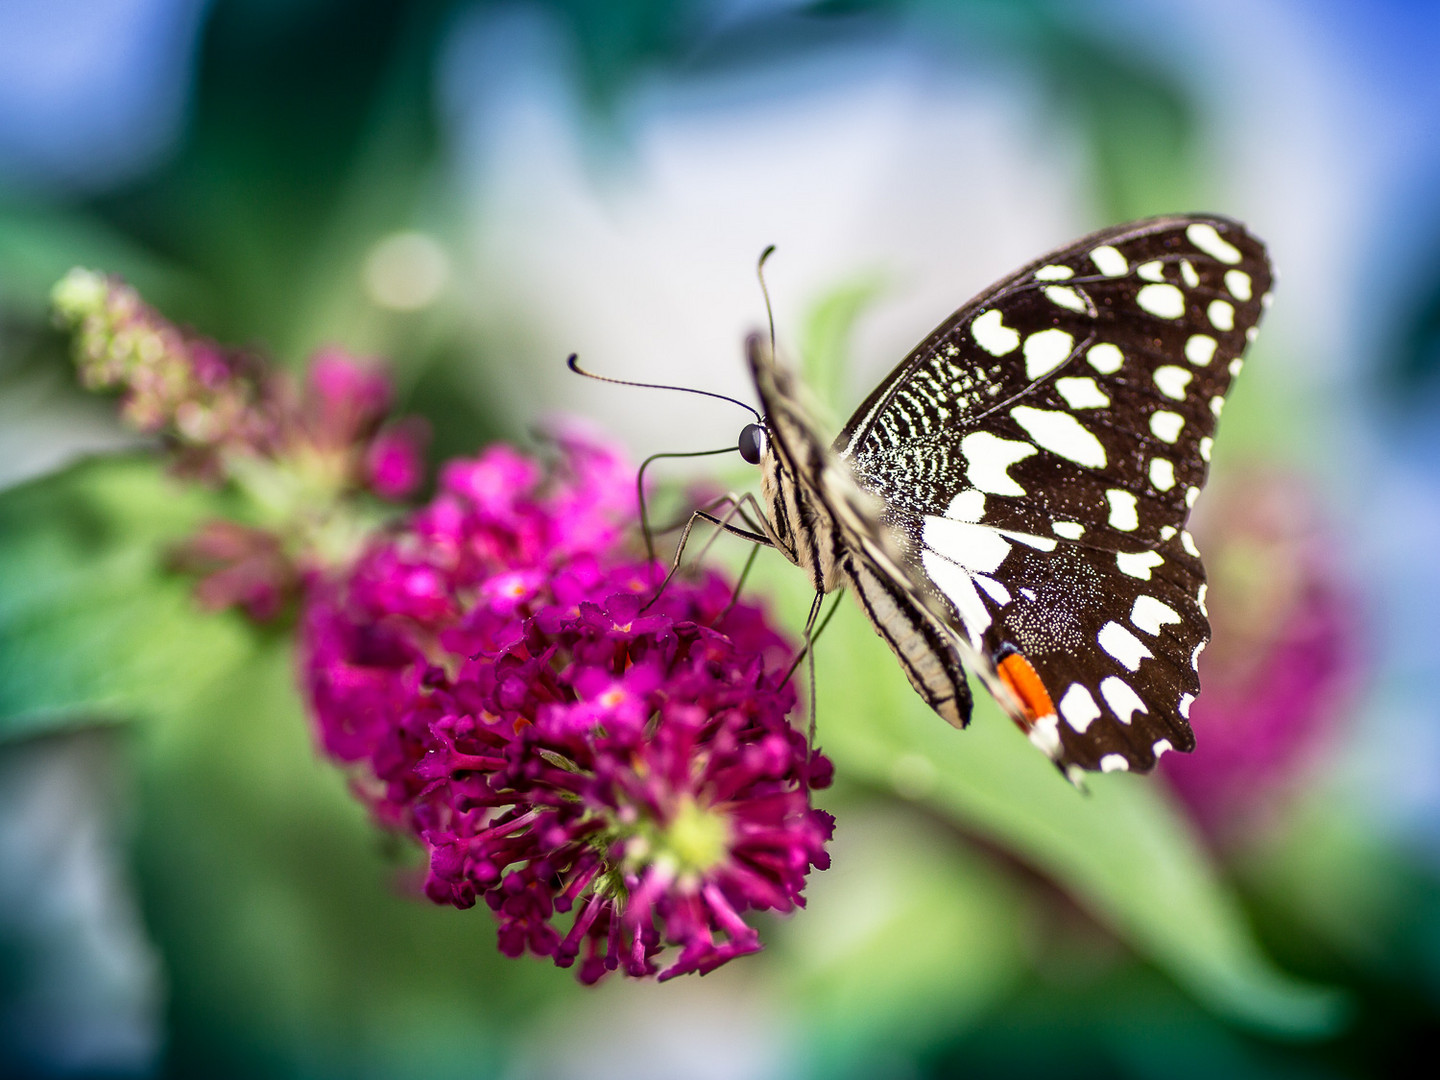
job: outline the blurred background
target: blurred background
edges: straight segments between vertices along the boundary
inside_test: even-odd
[[[5,0],[0,3],[0,872],[0,1074],[7,1076],[565,1077],[1387,1076],[1440,1035],[1440,557],[1440,8],[1407,0],[695,0],[468,0]],[[1173,210],[1211,210],[1244,220],[1269,243],[1280,273],[1276,301],[1228,409],[1196,527],[1211,575],[1215,631],[1195,720],[1200,750],[1155,778],[1105,776],[1079,797],[986,705],[968,733],[952,733],[917,703],[850,608],[818,648],[820,737],[839,774],[819,802],[838,816],[833,869],[811,877],[809,910],[765,925],[766,951],[701,979],[580,989],[566,971],[497,956],[488,915],[427,906],[403,886],[404,853],[371,828],[338,770],[315,757],[282,633],[196,612],[183,582],[151,582],[135,555],[173,538],[185,508],[143,504],[119,488],[81,506],[62,480],[81,457],[134,446],[106,402],[82,396],[47,307],[50,286],[76,263],[123,276],[176,321],[296,365],[327,343],[391,362],[407,409],[430,419],[434,460],[526,434],[554,411],[582,414],[640,454],[730,445],[747,416],[730,405],[587,383],[563,369],[572,350],[594,371],[750,395],[739,341],[766,317],[753,266],[766,244],[779,345],[804,363],[837,418],[951,309],[1019,264],[1094,227]],[[762,558],[758,587],[798,626],[804,586]],[[708,460],[714,484],[745,483],[746,474]]]

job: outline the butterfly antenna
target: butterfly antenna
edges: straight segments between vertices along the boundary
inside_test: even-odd
[[[764,270],[767,260],[776,251],[776,246],[772,244],[764,249],[758,260],[756,269],[766,308],[769,333],[769,338],[772,355],[776,352],[775,321],[770,297],[764,276]]]
[[[643,482],[645,472],[652,462],[662,459],[712,456],[739,451],[734,445],[705,451],[693,452],[663,452],[650,455],[642,462],[637,471],[637,496],[640,514],[642,532],[649,561],[654,562],[656,558],[654,546],[653,531],[648,520],[648,511]]]
[[[658,389],[690,393],[726,401],[739,406],[752,414],[758,424],[763,422],[761,415],[753,406],[732,397],[716,392],[681,386],[662,384],[655,384],[626,380],[600,375],[581,368],[578,362],[578,354],[572,353],[567,360],[567,365],[572,372],[596,380],[629,387]]]

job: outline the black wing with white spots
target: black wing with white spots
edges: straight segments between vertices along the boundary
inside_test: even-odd
[[[949,608],[968,643],[993,661],[1023,706],[1015,718],[1061,767],[1148,770],[1165,749],[1190,750],[1195,743],[1186,718],[1199,686],[1195,662],[1208,637],[1203,566],[1184,523],[1206,476],[1216,422],[1272,287],[1265,247],[1238,223],[1214,216],[1151,219],[1099,232],[1047,255],[987,290],[952,316],[911,353],[857,411],[833,447],[863,488],[880,497],[886,521],[909,542],[900,560],[912,580]]]

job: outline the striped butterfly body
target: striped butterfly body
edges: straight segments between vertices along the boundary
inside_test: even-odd
[[[879,385],[828,447],[807,417],[798,385],[758,337],[749,341],[749,360],[765,418],[741,435],[742,453],[761,466],[768,539],[808,573],[818,593],[849,585],[921,696],[948,722],[963,727],[972,712],[965,668],[974,671],[1036,745],[1073,778],[1077,769],[1148,771],[1163,752],[1195,746],[1187,715],[1199,689],[1198,658],[1209,636],[1203,567],[1185,522],[1205,479],[1215,429],[1229,386],[1268,299],[1273,276],[1263,245],[1238,223],[1214,216],[1171,216],[1105,229],[1045,256],[991,287],[947,319]]]

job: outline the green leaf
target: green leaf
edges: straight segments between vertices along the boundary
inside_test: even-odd
[[[190,595],[190,580],[164,570],[165,548],[187,536],[215,508],[214,495],[168,479],[153,458],[93,460],[0,494],[0,741],[56,728],[130,718],[177,706],[242,656],[253,632],[234,616],[200,613]]]
[[[877,274],[869,274],[830,290],[809,311],[804,325],[801,348],[803,377],[806,384],[825,408],[842,416],[850,403],[846,401],[846,381],[850,366],[850,345],[856,320],[872,304],[884,287],[884,280]]]
[[[977,836],[1005,848],[1057,882],[1085,909],[1215,1012],[1261,1029],[1293,1036],[1318,1036],[1333,1031],[1342,1018],[1342,1002],[1334,992],[1300,982],[1276,968],[1258,944],[1235,897],[1186,818],[1156,778],[1115,774],[1093,778],[1089,795],[1078,792],[1019,734],[984,692],[978,690],[974,722],[964,733],[948,728],[915,695],[889,651],[854,604],[846,600],[817,648],[819,743],[844,778],[885,787],[929,805]],[[759,569],[760,588],[785,597],[791,614],[809,609],[803,578],[773,560]]]
[[[831,868],[809,878],[806,910],[777,928],[774,962],[790,993],[813,1023],[814,1076],[868,1076],[881,1071],[873,1057],[879,1047],[888,1061],[953,1037],[976,1024],[1013,992],[1030,968],[1028,943],[1038,936],[1030,905],[1018,883],[992,860],[974,849],[955,844],[950,830],[930,817],[868,799],[832,806],[837,818]]]
[[[133,742],[139,792],[137,855],[147,925],[165,956],[169,998],[169,1072],[175,1075],[269,1075],[485,1077],[504,1074],[507,1039],[526,1046],[523,1034],[549,1001],[582,1002],[586,993],[570,972],[535,960],[514,961],[497,953],[493,918],[483,904],[466,912],[432,904],[417,894],[416,854],[410,844],[379,832],[349,788],[347,772],[319,755],[296,688],[294,652],[288,636],[251,637],[242,659],[178,709],[161,709]]]

